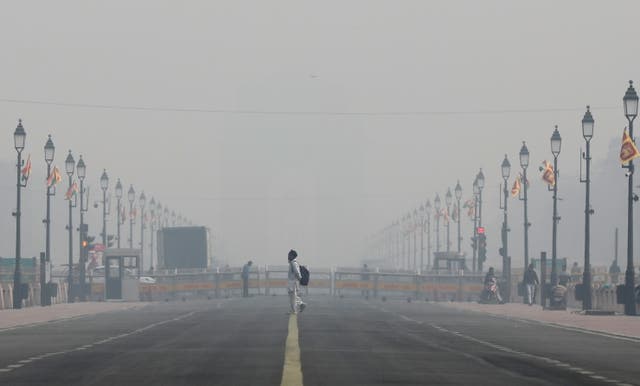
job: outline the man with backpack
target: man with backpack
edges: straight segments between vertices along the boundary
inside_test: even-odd
[[[297,252],[294,250],[290,250],[288,254],[289,267],[288,274],[288,292],[290,299],[290,314],[296,314],[303,311],[306,307],[306,303],[303,302],[299,295],[299,287],[302,276],[300,266],[297,261]]]

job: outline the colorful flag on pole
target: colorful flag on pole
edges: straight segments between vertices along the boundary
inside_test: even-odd
[[[518,176],[515,180],[513,186],[511,190],[511,195],[514,197],[518,196],[520,192],[521,188],[520,176]]]
[[[54,167],[47,179],[46,184],[47,187],[52,187],[59,183],[62,179],[62,177],[59,170],[56,165]]]
[[[79,191],[78,186],[76,182],[73,182],[73,183],[65,194],[65,200],[71,200],[72,197]]]
[[[134,221],[137,215],[137,208],[134,207],[130,213],[130,216]]]
[[[473,218],[475,214],[475,200],[473,199],[469,199],[464,203],[463,208],[467,208],[467,214],[469,218],[473,219]]]
[[[548,185],[553,186],[555,185],[555,178],[553,166],[547,161],[545,160],[540,168],[540,170],[542,173],[542,180],[546,182]]]
[[[29,155],[25,165],[22,169],[21,171],[22,175],[22,179],[23,181],[27,181],[30,175],[32,167],[30,156],[31,155]]]
[[[621,163],[627,163],[636,158],[640,156],[640,153],[634,142],[631,138],[626,128],[625,127],[623,134],[622,143],[620,153],[620,159]]]

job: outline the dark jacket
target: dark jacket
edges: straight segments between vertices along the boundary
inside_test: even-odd
[[[535,270],[531,269],[527,269],[525,272],[524,276],[524,280],[523,280],[525,284],[539,284],[539,280]]]

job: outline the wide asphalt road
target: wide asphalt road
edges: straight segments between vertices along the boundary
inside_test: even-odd
[[[154,303],[141,309],[110,313],[0,332],[0,385],[278,385],[282,384],[333,385],[608,385],[640,384],[640,341],[569,330],[453,310],[435,304],[308,296],[308,309],[296,319],[287,315],[287,297],[280,296],[240,299]]]

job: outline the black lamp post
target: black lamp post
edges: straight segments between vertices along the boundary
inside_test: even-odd
[[[129,218],[130,216],[130,225],[129,244],[129,248],[133,249],[133,233],[134,217],[133,213],[134,209],[133,206],[135,199],[135,191],[132,185],[130,185],[130,187],[128,191],[128,198],[130,205]]]
[[[477,261],[478,261],[477,257],[478,247],[478,234],[477,230],[478,226],[478,200],[480,192],[477,181],[477,176],[472,185],[473,190],[474,202],[474,207],[473,224],[474,222],[473,231],[473,271],[476,272],[478,267]]]
[[[140,241],[140,268],[138,271],[138,276],[141,276],[142,272],[144,272],[144,240],[145,218],[145,214],[146,196],[144,192],[142,192],[139,197],[138,201],[140,208],[140,228],[141,232]]]
[[[413,265],[412,267],[414,271],[416,271],[417,263],[417,232],[419,225],[418,210],[414,209],[412,220],[411,225],[412,223],[413,239]]]
[[[123,196],[123,188],[120,179],[118,178],[115,188],[115,194],[117,201],[117,212],[116,216],[117,224],[117,248],[121,248],[121,224],[123,220],[121,217],[121,213],[122,209],[121,204],[121,200]]]
[[[528,233],[530,225],[528,221],[528,191],[527,168],[528,168],[530,155],[527,147],[525,142],[523,140],[523,144],[521,148],[519,153],[519,157],[520,165],[522,169],[522,182],[523,198],[521,199],[524,203],[524,262],[525,270],[529,265]],[[523,296],[523,302],[527,303],[526,302],[526,297]]]
[[[422,273],[424,270],[424,236],[426,223],[425,222],[426,218],[424,204],[421,204],[418,215],[419,219],[420,229],[420,263],[418,273]]]
[[[484,187],[485,183],[485,178],[481,168],[476,177],[476,182],[478,189],[477,202],[478,214],[477,227],[482,227],[482,191]],[[484,260],[478,258],[478,271],[481,272],[483,271],[483,264]],[[476,237],[477,235],[477,228],[476,230]]]
[[[436,197],[434,200],[434,208],[436,212],[436,252],[440,252],[440,248],[439,229],[439,221],[441,213],[440,214],[441,204],[441,200],[438,193],[437,195],[436,193]]]
[[[47,176],[48,178],[46,196],[46,219],[44,220],[45,226],[45,264],[49,264],[50,260],[50,224],[51,220],[50,205],[50,197],[55,194],[55,188],[52,193],[51,188],[57,176],[52,176],[51,165],[54,159],[55,153],[55,148],[50,134],[44,148],[45,159],[47,166]],[[50,299],[47,295],[47,291],[45,290],[46,282],[46,277],[42,277],[41,278],[41,306],[50,305]],[[44,275],[46,276],[46,270]]]
[[[478,197],[478,227],[482,227],[482,191],[485,185],[485,178],[481,168],[476,177],[477,185],[479,190]]]
[[[23,161],[21,155],[24,149],[26,140],[26,133],[22,125],[21,119],[19,122],[14,132],[14,146],[17,152],[17,203],[16,210],[13,214],[16,218],[16,251],[14,272],[13,293],[13,309],[22,309],[21,272],[21,192],[21,188],[26,187],[27,178],[24,178],[24,184],[21,179],[21,170],[23,166]]]
[[[427,264],[426,269],[429,270],[431,265],[431,256],[432,252],[431,243],[431,224],[432,208],[431,204],[428,199],[425,206],[425,213],[427,229]]]
[[[157,206],[154,198],[152,197],[150,204],[150,259],[149,263],[151,272],[154,268],[154,248],[155,250],[154,242],[155,224],[156,220],[155,216],[156,210],[160,208],[160,203],[157,203]]]
[[[462,189],[458,180],[456,186],[454,190],[457,203],[457,249],[458,255],[462,256],[461,249],[461,240],[462,242],[461,233],[461,209],[460,204],[462,196]]]
[[[635,305],[634,286],[633,243],[633,203],[634,199],[633,186],[633,179],[634,167],[633,160],[630,160],[627,165],[622,166],[628,169],[628,223],[627,246],[627,266],[625,274],[625,315],[636,315]],[[633,122],[638,114],[638,96],[632,84],[632,81],[629,81],[629,86],[623,98],[624,106],[624,112],[629,124],[629,136],[633,142]]]
[[[583,303],[582,301],[583,310],[588,310],[592,308],[591,287],[590,247],[590,216],[593,212],[590,206],[590,163],[591,159],[590,150],[590,142],[594,133],[594,121],[588,105],[582,121],[582,130],[586,145],[586,154],[582,155],[586,162],[586,178],[580,182],[585,183],[585,235],[584,258],[583,285]]]
[[[557,160],[561,150],[561,144],[562,140],[556,125],[550,141],[551,143],[551,149],[554,159],[554,170],[553,199],[552,249],[552,259],[551,282],[552,286],[558,286],[557,261],[557,225],[560,219],[557,212],[557,200],[558,178]]]
[[[109,178],[106,172],[106,169],[104,169],[100,179],[100,186],[103,193],[103,211],[102,234],[102,241],[104,246],[107,247],[107,231],[106,227],[107,207],[107,198],[106,193],[108,189],[109,183]]]
[[[74,294],[72,289],[73,285],[73,220],[72,222],[73,214],[72,210],[75,205],[72,199],[73,193],[73,176],[75,168],[75,162],[70,149],[67,158],[66,156],[65,165],[65,170],[68,176],[69,184],[69,188],[66,199],[68,199],[68,224],[67,226],[68,234],[68,302],[71,303],[74,301],[73,296]]]
[[[508,234],[509,230],[508,225],[508,181],[510,174],[511,165],[505,153],[505,157],[502,163],[501,168],[502,177],[504,182],[503,191],[504,200],[501,209],[503,209],[502,241],[502,255],[503,277],[506,283],[505,290],[505,301],[510,301],[511,285],[511,270],[510,257],[508,253]]]
[[[76,166],[76,170],[77,176],[80,182],[79,192],[80,194],[80,224],[78,229],[79,233],[79,275],[80,289],[79,293],[81,302],[86,300],[85,288],[86,276],[85,267],[86,261],[85,257],[86,243],[86,234],[84,220],[84,213],[89,209],[85,206],[84,193],[84,186],[83,182],[86,176],[86,166],[82,157],[80,154],[80,158]]]
[[[452,202],[452,194],[450,189],[449,187],[445,196],[445,202],[447,209],[446,213],[447,217],[445,218],[446,224],[447,245],[446,248],[447,253],[451,252],[450,251],[450,210]]]

